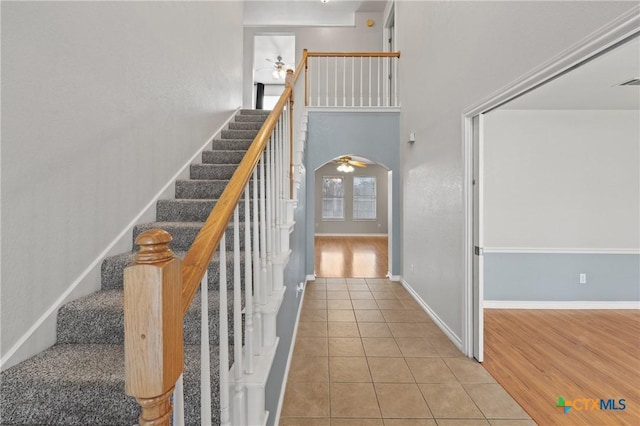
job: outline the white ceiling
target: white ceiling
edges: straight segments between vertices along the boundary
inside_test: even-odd
[[[619,84],[634,78],[640,78],[640,38],[636,38],[600,56],[524,95],[504,105],[499,109],[538,110],[542,109],[599,110],[640,110],[640,86],[619,86]]]
[[[384,11],[387,0],[362,0],[358,1],[348,0],[333,0],[323,3],[319,0],[293,0],[285,1],[258,0],[256,1],[244,1],[244,26],[353,26],[355,22],[354,12],[380,12]]]

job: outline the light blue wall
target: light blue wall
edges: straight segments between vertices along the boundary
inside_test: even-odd
[[[392,171],[392,204],[393,208],[392,229],[392,271],[392,275],[400,275],[400,190],[399,179],[400,175],[399,150],[399,112],[335,112],[309,111],[307,149],[307,171],[306,182],[307,188],[315,188],[315,170],[325,163],[341,155],[350,154],[367,158]],[[306,227],[306,274],[314,274],[314,229],[312,225]],[[312,193],[307,197],[306,214],[306,224],[314,224],[315,201]]]
[[[484,282],[485,300],[534,301],[640,301],[640,254],[579,254],[537,253],[485,253],[484,258]],[[587,274],[587,284],[579,284],[579,273]]]
[[[274,425],[280,395],[283,390],[284,375],[291,345],[293,344],[293,333],[300,301],[301,299],[296,290],[297,284],[305,281],[306,235],[306,225],[305,221],[306,211],[306,189],[304,183],[304,175],[298,194],[298,205],[294,213],[295,226],[293,231],[290,235],[291,256],[284,272],[284,281],[286,289],[277,319],[277,326],[279,342],[274,361],[266,386],[266,408],[269,412],[268,426]]]

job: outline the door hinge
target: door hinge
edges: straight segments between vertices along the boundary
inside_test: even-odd
[[[477,246],[474,246],[474,254],[478,256],[483,255],[483,249]]]

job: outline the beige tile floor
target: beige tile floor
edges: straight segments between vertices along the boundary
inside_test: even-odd
[[[465,357],[439,329],[401,285],[384,279],[319,278],[307,284],[279,425],[284,426],[356,426],[499,425],[527,426],[536,424],[486,371],[480,364]]]

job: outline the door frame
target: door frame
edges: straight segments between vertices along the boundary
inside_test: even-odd
[[[640,6],[635,6],[608,24],[534,69],[475,104],[464,110],[462,115],[464,166],[463,196],[465,217],[463,246],[465,251],[464,258],[465,269],[463,329],[463,349],[466,356],[473,357],[474,345],[473,337],[474,330],[481,331],[483,325],[474,323],[473,316],[473,189],[472,180],[474,151],[473,150],[473,118],[490,111],[570,71],[640,34]]]

